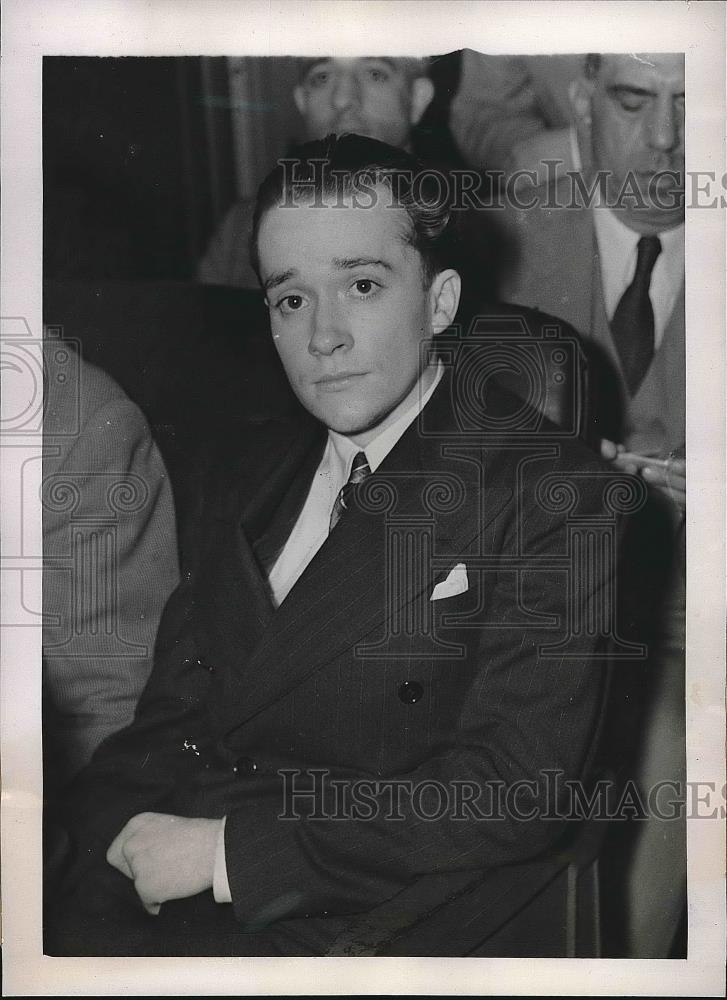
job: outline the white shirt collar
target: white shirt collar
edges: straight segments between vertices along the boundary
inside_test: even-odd
[[[357,452],[364,451],[371,469],[375,471],[430,399],[443,375],[444,367],[440,360],[432,385],[423,393],[418,392],[416,401],[391,425],[385,429],[363,449],[343,435],[330,431],[324,454],[315,474],[302,510],[284,547],[269,575],[270,589],[277,607],[282,602],[328,535],[331,511],[339,491],[349,478],[352,462]]]

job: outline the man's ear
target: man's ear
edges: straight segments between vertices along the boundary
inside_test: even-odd
[[[293,92],[293,95],[296,106],[301,116],[305,117],[307,108],[307,97],[305,89],[302,85],[296,85]]]
[[[459,303],[461,291],[461,279],[459,273],[451,268],[437,274],[432,282],[429,293],[430,297],[431,321],[432,335],[436,335],[444,330],[453,323]]]
[[[584,77],[579,77],[570,83],[568,90],[570,100],[576,121],[581,121],[590,123],[591,107],[591,101],[593,94],[593,81],[589,80]]]
[[[588,168],[592,159],[592,104],[594,81],[581,77],[571,82],[569,89],[569,95],[572,107],[582,166]]]
[[[434,95],[434,86],[432,81],[427,77],[422,76],[414,79],[411,87],[410,100],[410,115],[409,113],[410,124],[414,125],[418,123],[432,100]]]

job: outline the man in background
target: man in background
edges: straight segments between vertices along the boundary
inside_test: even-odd
[[[301,60],[300,80],[293,93],[295,104],[302,118],[307,140],[321,139],[329,134],[352,132],[375,138],[401,148],[409,149],[412,129],[420,120],[433,98],[434,87],[426,72],[425,60],[415,58],[364,57],[348,58],[327,57]],[[200,282],[257,289],[258,280],[248,258],[254,199],[243,199],[231,207],[211,241],[197,272]]]
[[[59,789],[83,767],[104,739],[130,723],[152,666],[156,632],[164,604],[178,582],[177,538],[173,495],[164,464],[142,412],[104,371],[85,361],[66,343],[48,338],[45,346],[47,369],[43,435],[43,680],[45,799],[50,803]]]
[[[502,297],[550,311],[575,325],[593,347],[589,407],[604,457],[626,471],[639,473],[650,488],[650,500],[641,515],[641,545],[630,584],[636,612],[647,624],[650,653],[641,678],[645,715],[635,723],[639,733],[637,776],[644,792],[662,779],[685,780],[684,661],[685,623],[685,543],[684,514],[686,494],[685,421],[684,205],[684,57],[680,54],[587,56],[582,76],[574,89],[574,111],[583,166],[581,173],[562,177],[553,187],[521,192],[521,202],[532,206],[509,211],[518,249],[518,263],[505,282]],[[651,821],[640,825],[630,869],[628,951],[633,958],[667,956],[683,910],[686,851],[684,823]],[[624,700],[624,712],[631,712],[634,698]]]

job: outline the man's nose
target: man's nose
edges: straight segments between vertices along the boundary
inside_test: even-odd
[[[657,98],[649,126],[649,141],[652,148],[661,151],[671,151],[679,145],[681,129],[681,124],[678,110],[674,108],[671,96],[664,95]]]
[[[320,302],[317,307],[314,318],[314,330],[309,342],[308,352],[314,355],[330,356],[338,350],[351,348],[353,340],[344,317],[334,303]]]
[[[335,78],[333,92],[333,104],[336,109],[341,110],[352,105],[360,102],[360,90],[359,83],[354,73],[349,71],[342,71]]]

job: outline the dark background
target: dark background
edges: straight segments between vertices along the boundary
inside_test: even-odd
[[[225,59],[206,60],[212,65],[219,104],[203,104],[202,61],[197,58],[92,58],[46,57],[43,76],[44,272],[46,278],[184,279],[190,277],[223,204],[229,204],[235,193],[229,109],[224,106],[226,89]]]
[[[251,194],[286,146],[301,138],[300,122],[290,94],[295,80],[295,59],[252,57],[239,61],[249,76],[249,91],[259,98],[239,108],[230,94],[228,63],[224,57],[45,57],[43,77],[44,275],[49,279],[190,280],[212,234],[228,207],[241,194]],[[446,124],[449,103],[459,84],[460,52],[432,59],[431,68],[437,94],[416,132],[416,150],[428,157],[456,163],[459,158]],[[243,148],[236,155],[232,116],[237,115],[243,128]]]

